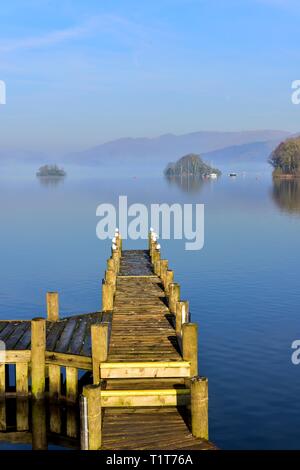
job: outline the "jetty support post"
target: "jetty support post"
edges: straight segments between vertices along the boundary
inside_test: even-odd
[[[208,440],[209,436],[208,413],[208,378],[196,376],[191,379],[190,390],[191,388],[191,413],[192,429],[192,433],[194,437]]]
[[[102,311],[109,311],[113,310],[114,290],[114,286],[112,283],[106,282],[104,279],[102,282]]]
[[[189,322],[189,302],[187,301],[177,301],[176,304],[176,334],[178,338],[181,338],[182,332],[182,325]]]
[[[45,319],[41,318],[34,318],[31,322],[31,363],[32,385],[32,397],[35,399],[43,399],[45,391],[45,361],[46,339],[46,323]]]
[[[47,292],[46,296],[47,310],[47,319],[50,321],[58,321],[59,319],[59,297],[57,292]]]
[[[88,432],[88,450],[97,450],[101,448],[102,442],[102,423],[101,400],[101,384],[86,385],[83,389],[83,396],[86,397],[87,426]]]
[[[183,356],[184,360],[190,362],[190,376],[193,377],[198,375],[198,325],[195,323],[186,323],[182,325],[182,348]]]
[[[91,326],[91,333],[92,355],[93,384],[98,384],[100,381],[100,366],[102,362],[106,362],[108,357],[109,337],[109,323],[98,323]]]
[[[174,271],[168,269],[165,273],[164,284],[164,288],[167,295],[169,295],[169,287],[172,282],[173,284],[174,278]]]
[[[170,313],[176,314],[176,303],[180,301],[180,285],[177,283],[170,283],[169,286],[169,294],[168,298],[169,306],[169,310],[172,312]]]
[[[165,279],[166,273],[168,269],[168,260],[163,259],[161,260],[160,261],[160,276],[162,281],[163,287],[165,283]]]
[[[105,271],[105,282],[113,285],[113,290],[115,293],[116,287],[116,274],[115,270],[109,269]]]

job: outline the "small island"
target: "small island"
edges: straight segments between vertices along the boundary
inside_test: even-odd
[[[45,165],[41,167],[40,167],[37,173],[35,174],[39,177],[50,177],[55,178],[59,177],[59,178],[67,176],[65,170],[60,168],[56,165]]]
[[[274,167],[273,176],[275,178],[287,179],[300,178],[300,137],[288,139],[277,146],[277,147],[272,153],[268,162]]]
[[[221,171],[217,169],[212,167],[203,161],[199,155],[195,154],[187,154],[179,159],[177,162],[173,162],[168,164],[164,172],[165,176],[170,177],[186,177],[190,176],[194,177],[211,178],[216,178],[221,175]]]

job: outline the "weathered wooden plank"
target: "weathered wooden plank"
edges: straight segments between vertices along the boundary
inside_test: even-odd
[[[190,373],[190,364],[186,362],[177,362],[172,362],[161,363],[153,362],[135,362],[113,363],[109,362],[100,364],[101,378],[140,378],[163,377],[189,377]]]
[[[78,369],[88,370],[92,370],[92,364],[91,357],[87,357],[62,353],[46,351],[45,358],[46,356],[46,364],[59,365],[65,367],[74,367]]]
[[[46,350],[49,351],[54,351],[55,349],[56,343],[57,343],[64,328],[66,321],[67,320],[62,320],[64,321],[55,322],[52,327],[46,339]]]
[[[189,390],[183,389],[170,389],[154,390],[156,389],[148,390],[138,390],[105,390],[101,391],[101,406],[106,407],[152,407],[163,406],[161,407],[170,406],[187,406],[190,402],[190,394]]]
[[[7,350],[11,350],[15,349],[15,346],[20,339],[28,328],[29,326],[29,322],[24,321],[16,325],[12,333],[6,340],[6,348]]]
[[[60,337],[55,346],[55,350],[56,352],[65,353],[67,352],[69,345],[70,342],[72,338],[72,335],[76,327],[77,321],[77,319],[73,319],[72,316],[70,319],[65,322],[65,325]]]
[[[23,333],[20,337],[17,343],[15,344],[14,349],[17,350],[26,350],[30,349],[31,345],[31,323],[29,322],[28,321],[27,326]]]

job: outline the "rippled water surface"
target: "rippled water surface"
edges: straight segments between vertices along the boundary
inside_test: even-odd
[[[69,175],[64,182],[41,182],[37,180],[0,180],[1,243],[0,248],[0,319],[15,318],[28,319],[45,313],[45,294],[47,290],[59,290],[61,311],[64,315],[100,309],[101,299],[100,284],[109,250],[110,242],[96,239],[96,206],[103,201],[117,204],[119,194],[128,195],[128,202],[178,202],[183,203],[196,202],[205,204],[205,247],[199,252],[186,252],[182,241],[162,241],[162,250],[175,272],[176,280],[182,285],[182,297],[190,300],[193,319],[199,323],[199,355],[200,373],[209,377],[210,411],[210,437],[219,446],[226,449],[257,448],[300,448],[300,368],[291,364],[291,342],[300,337],[300,255],[300,183],[294,182],[273,183],[270,175],[247,175],[232,179],[224,175],[220,180],[207,183],[132,178],[109,180],[92,178],[76,181]],[[146,243],[127,241],[126,247],[142,247]]]

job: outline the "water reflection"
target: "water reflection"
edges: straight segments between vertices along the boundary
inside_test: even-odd
[[[65,179],[65,177],[63,176],[37,176],[37,178],[42,186],[49,187],[55,187],[63,183]]]
[[[46,400],[33,401],[25,397],[0,397],[0,449],[7,449],[6,442],[15,446],[26,446],[35,450],[44,450],[56,447],[61,448],[80,449],[79,412],[78,406],[60,403],[50,403]]]
[[[291,214],[300,213],[300,180],[296,179],[287,180],[275,179],[273,181],[272,197],[274,201],[280,209]]]
[[[196,192],[200,191],[203,187],[206,181],[200,176],[194,176],[190,175],[182,176],[169,176],[165,175],[165,178],[168,183],[169,184],[178,186],[182,191],[187,192]]]

